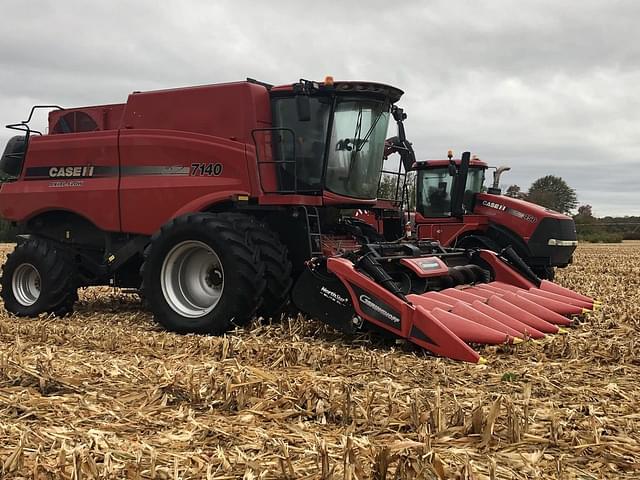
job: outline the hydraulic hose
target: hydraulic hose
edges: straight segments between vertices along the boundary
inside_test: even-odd
[[[407,299],[400,289],[397,284],[374,258],[370,255],[362,256],[357,263],[358,267],[368,274],[378,283],[396,296],[404,301],[408,301]]]
[[[510,245],[501,250],[499,256],[510,264],[519,271],[519,273],[539,287],[541,284],[541,280],[531,269],[515,251]]]

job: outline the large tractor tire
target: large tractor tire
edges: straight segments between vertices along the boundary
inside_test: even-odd
[[[531,268],[534,273],[541,279],[545,279],[551,281],[553,281],[555,277],[555,271],[554,267],[548,266],[532,266]]]
[[[266,283],[261,304],[255,314],[264,318],[275,318],[286,312],[290,299],[290,291],[293,283],[292,274],[292,264],[289,258],[287,247],[282,243],[277,235],[266,223],[246,214],[235,212],[228,212],[223,214],[227,218],[244,225],[248,229],[252,246],[258,250],[260,260],[264,267],[263,277]]]
[[[265,287],[264,270],[259,251],[253,243],[251,232],[253,225],[251,218],[241,214],[219,213],[195,213],[176,218],[164,225],[158,233],[153,236],[145,254],[145,259],[141,270],[142,282],[141,293],[147,305],[158,322],[167,329],[181,333],[200,333],[221,334],[237,325],[246,324],[254,315],[260,304]]]
[[[287,247],[281,242],[276,234],[265,224],[260,222],[251,234],[253,243],[259,250],[261,260],[265,266],[264,276],[266,283],[262,304],[258,311],[259,315],[265,318],[278,317],[285,312],[290,298],[290,291],[293,283],[292,274],[292,264],[289,258]]]
[[[17,245],[13,252],[9,254],[2,270],[2,291],[0,295],[8,312],[21,317],[35,317],[43,313],[53,314],[57,316],[64,316],[72,313],[74,304],[77,299],[77,291],[74,265],[64,252],[47,240],[33,238]]]
[[[492,239],[484,235],[479,235],[469,235],[457,240],[453,246],[459,248],[474,248],[490,250],[499,253],[501,249],[500,245]]]
[[[496,241],[489,237],[482,235],[470,235],[460,239],[455,245],[456,247],[463,248],[478,248],[491,250],[499,253],[503,247],[499,245]],[[553,281],[555,274],[555,269],[550,266],[530,266],[531,270],[541,279]],[[516,250],[526,263],[526,258],[522,256],[522,254]]]

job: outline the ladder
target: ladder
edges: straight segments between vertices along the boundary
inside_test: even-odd
[[[305,213],[305,218],[308,235],[309,249],[311,257],[320,256],[322,255],[322,237],[319,213],[317,207],[310,207],[302,206]]]

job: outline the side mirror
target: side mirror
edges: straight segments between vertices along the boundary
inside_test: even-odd
[[[310,101],[308,96],[303,94],[298,94],[296,97],[296,107],[298,120],[302,122],[306,122],[311,120],[311,112]]]

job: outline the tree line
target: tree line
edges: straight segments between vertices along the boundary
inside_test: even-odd
[[[625,240],[640,240],[640,217],[634,216],[615,217],[609,216],[599,218],[594,216],[592,206],[587,204],[578,206],[576,191],[571,187],[560,177],[548,175],[533,182],[531,186],[527,192],[523,192],[518,185],[512,185],[507,188],[505,195],[515,198],[519,198],[571,216],[575,222],[579,241],[615,243]]]

